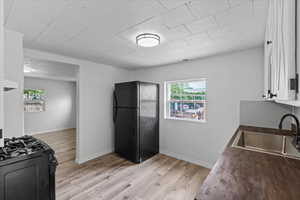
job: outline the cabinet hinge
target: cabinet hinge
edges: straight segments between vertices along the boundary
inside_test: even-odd
[[[296,77],[294,79],[290,79],[290,90],[295,90],[296,93],[300,92],[299,91],[299,75],[300,74],[296,73]]]

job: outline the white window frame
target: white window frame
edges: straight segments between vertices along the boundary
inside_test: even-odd
[[[169,120],[187,121],[191,122],[202,123],[206,123],[207,121],[207,106],[208,102],[207,97],[207,78],[196,78],[194,79],[179,80],[165,81],[164,84],[164,119]],[[170,117],[169,112],[169,103],[172,101],[169,101],[168,96],[168,84],[174,83],[185,82],[192,82],[195,81],[205,81],[206,87],[206,99],[204,103],[205,103],[205,119],[203,120],[198,120],[193,119],[183,118]]]

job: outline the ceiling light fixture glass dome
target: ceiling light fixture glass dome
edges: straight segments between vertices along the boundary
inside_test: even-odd
[[[139,34],[136,38],[136,43],[138,46],[145,47],[151,47],[158,46],[160,43],[160,36],[156,34],[148,33],[142,33],[144,34]]]

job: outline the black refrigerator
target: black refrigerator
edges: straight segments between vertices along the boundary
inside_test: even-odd
[[[115,84],[113,110],[113,114],[115,137],[115,152],[121,156],[135,163],[140,163],[153,156],[159,152],[159,84],[136,81],[131,82],[119,83]]]

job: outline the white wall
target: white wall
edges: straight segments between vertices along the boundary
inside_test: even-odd
[[[157,82],[161,84],[160,118],[160,142],[161,152],[173,156],[206,166],[211,167],[216,160],[231,136],[239,125],[239,114],[240,100],[249,100],[260,99],[263,92],[263,48],[256,48],[248,50],[172,65],[134,71],[123,70],[110,66],[34,50],[26,49],[25,55],[31,57],[75,64],[80,66],[78,82],[79,86],[79,111],[77,161],[82,162],[113,151],[112,97],[113,87],[115,82],[126,81],[130,79]],[[196,78],[206,77],[208,86],[208,123],[195,123],[191,122],[167,120],[163,119],[163,83],[167,80],[178,80]]]
[[[4,42],[4,28],[3,24],[4,20],[4,1],[2,0],[0,0],[0,44],[3,44]],[[3,95],[3,88],[0,84],[0,129],[3,129],[4,123],[4,109],[3,102],[4,102]],[[0,81],[3,81],[4,77],[4,60],[3,62],[4,54],[4,45],[0,45]],[[4,143],[0,144],[0,145],[4,145],[2,144]],[[4,141],[2,140],[1,140],[2,142]]]
[[[23,133],[24,127],[24,120],[23,91],[24,80],[23,65],[23,35],[19,33],[9,30],[5,30],[5,38],[4,69],[4,79],[16,82],[18,84],[18,88],[14,90],[4,93],[4,134],[6,138],[22,136],[24,132]]]
[[[25,112],[24,117],[24,121],[25,133],[31,135],[35,134],[61,130],[71,128],[76,128],[76,83],[74,82],[54,80],[35,78],[30,78],[26,77],[24,81],[24,89],[41,89],[45,90],[46,104],[46,108],[45,112]]]
[[[203,59],[155,68],[135,71],[134,78],[135,79],[160,83],[160,119],[160,144],[161,152],[173,156],[209,167],[211,167],[214,163],[232,135],[239,125],[239,108],[241,100],[259,99],[263,93],[263,48],[252,49],[216,56]],[[203,77],[207,78],[208,118],[207,123],[199,123],[183,121],[167,120],[164,119],[164,98],[164,93],[163,89],[164,81],[173,80],[194,79]]]
[[[76,65],[74,65],[66,63],[51,61],[46,60],[42,60],[26,57],[24,63],[25,61],[25,70],[27,67],[27,71],[29,69],[31,70],[24,73],[26,77],[34,77],[50,79],[57,80],[73,81],[77,81],[78,77],[78,73],[79,67]]]
[[[78,120],[77,125],[78,129],[77,138],[76,161],[80,163],[113,151],[113,135],[112,108],[112,98],[114,83],[117,82],[128,80],[130,76],[130,72],[127,70],[120,69],[110,66],[72,58],[50,53],[33,50],[29,49],[25,49],[25,55],[31,58],[43,59],[79,65],[78,89],[79,101]]]
[[[296,47],[297,49],[297,56],[296,54],[297,58],[296,58],[297,60],[297,69],[296,69],[299,74],[300,72],[300,47],[299,49],[300,45],[300,3],[299,1],[295,1],[297,2],[297,37],[296,35],[297,41]],[[300,93],[298,93],[297,98],[299,101],[300,99]],[[300,81],[299,83],[299,88],[300,86]]]
[[[285,114],[293,112],[291,106],[276,103],[268,101],[262,101],[241,101],[240,106],[240,124],[243,125],[254,126],[259,127],[276,128],[277,130],[281,117]],[[291,120],[285,120],[283,128],[290,129],[291,125]]]

